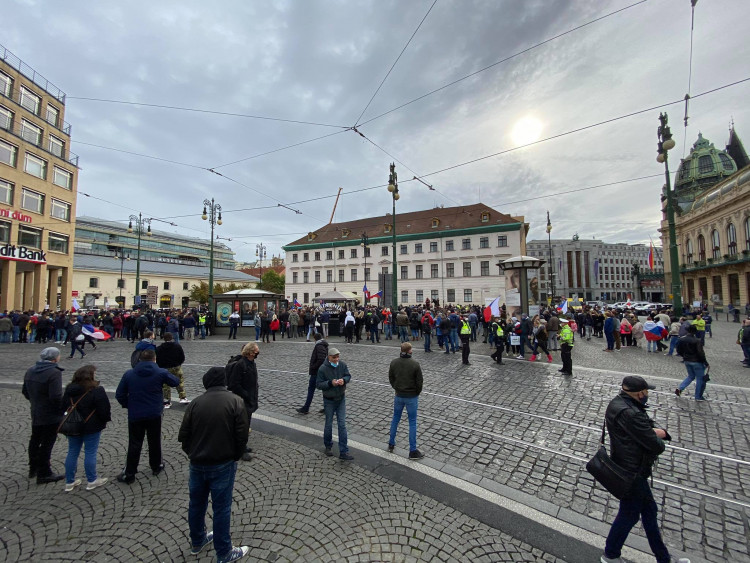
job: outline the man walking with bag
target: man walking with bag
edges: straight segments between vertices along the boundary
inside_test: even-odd
[[[244,345],[241,352],[241,358],[233,357],[227,367],[228,390],[242,398],[247,412],[248,424],[250,424],[252,415],[258,408],[258,393],[259,389],[257,368],[255,361],[259,354],[259,347],[253,341]],[[247,448],[242,457],[242,461],[251,461],[251,448]]]
[[[649,543],[658,563],[691,563],[688,559],[673,559],[662,539],[657,520],[657,507],[647,480],[651,475],[653,463],[665,449],[664,440],[672,440],[665,430],[656,427],[647,414],[645,408],[650,390],[656,388],[639,376],[627,376],[623,379],[620,393],[608,404],[605,416],[606,426],[610,436],[610,449],[612,461],[625,470],[637,473],[630,489],[621,499],[618,513],[607,537],[604,553],[601,557],[601,563],[621,563],[621,550],[632,528],[640,519]]]

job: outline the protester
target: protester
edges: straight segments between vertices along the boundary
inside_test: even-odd
[[[491,354],[491,358],[501,365],[505,365],[502,361],[502,356],[505,345],[505,339],[506,337],[504,329],[498,318],[491,325],[491,330],[494,330],[494,338],[495,352]]]
[[[316,388],[318,368],[326,362],[329,346],[328,342],[324,339],[322,334],[318,332],[314,334],[315,344],[310,359],[308,372],[309,376],[308,388],[306,401],[303,406],[297,409],[297,412],[301,414],[307,414],[313,399]]]
[[[81,358],[85,357],[86,355],[83,349],[84,341],[84,336],[82,333],[82,317],[77,316],[74,321],[68,325],[68,338],[71,343],[71,352],[69,358],[73,358],[77,349],[81,354]]]
[[[695,380],[695,400],[700,401],[705,401],[704,393],[706,384],[705,375],[706,371],[709,367],[703,347],[703,344],[698,336],[698,328],[694,325],[690,325],[687,330],[688,334],[680,339],[677,345],[677,351],[678,355],[682,356],[688,376],[680,384],[675,390],[675,394],[678,396]]]
[[[161,427],[163,408],[163,397],[162,388],[164,384],[176,387],[180,381],[173,375],[156,365],[156,352],[152,349],[146,349],[140,353],[140,360],[135,367],[126,371],[117,388],[115,397],[122,407],[128,409],[128,436],[129,440],[125,468],[117,477],[117,481],[129,484],[134,483],[140,458],[144,437],[148,438],[149,464],[155,476],[164,470],[161,447]]]
[[[409,342],[401,343],[401,350],[400,357],[391,361],[389,368],[389,381],[395,392],[393,416],[391,423],[388,445],[388,451],[393,452],[395,445],[395,438],[404,408],[406,408],[409,426],[409,459],[420,459],[425,456],[417,449],[416,433],[417,429],[417,420],[418,398],[423,388],[423,377],[421,368],[418,362],[412,358],[412,346]]]
[[[64,475],[53,473],[51,467],[51,455],[57,436],[57,430],[62,418],[60,407],[62,395],[62,374],[63,368],[59,367],[60,351],[54,347],[43,348],[40,354],[40,360],[25,373],[22,393],[31,405],[32,427],[28,450],[29,462],[29,479],[36,477],[38,485],[63,480]]]
[[[230,534],[232,497],[237,466],[237,462],[244,453],[248,438],[249,424],[246,410],[241,399],[226,388],[225,368],[212,366],[203,377],[204,394],[198,397],[187,407],[178,435],[178,440],[190,460],[188,522],[190,530],[191,554],[197,555],[213,541],[218,563],[226,563],[238,560],[248,554],[249,546],[233,547]],[[207,532],[205,522],[209,493],[213,504],[213,531]]]
[[[243,346],[240,357],[233,357],[227,367],[227,373],[228,389],[235,394],[242,398],[247,412],[248,425],[251,424],[252,413],[258,409],[258,393],[259,389],[257,368],[255,362],[259,354],[259,346],[252,341]],[[247,448],[242,457],[242,461],[251,461],[251,449]]]
[[[344,362],[340,361],[340,351],[335,348],[329,348],[327,361],[319,368],[316,383],[317,388],[323,391],[325,415],[324,434],[323,438],[326,456],[332,456],[332,424],[335,413],[337,419],[339,454],[340,459],[349,461],[355,459],[348,452],[348,444],[346,424],[346,412],[345,389],[351,378],[348,368]]]
[[[156,360],[159,367],[165,369],[180,380],[177,389],[181,405],[191,402],[187,398],[184,386],[184,373],[181,365],[185,362],[185,356],[183,348],[179,343],[175,342],[171,333],[166,333],[164,336],[164,342],[156,348]],[[168,385],[163,385],[163,398],[164,408],[167,409],[171,407],[171,387]]]
[[[97,457],[101,433],[111,419],[111,408],[109,399],[104,389],[95,378],[96,368],[92,365],[87,365],[77,369],[70,384],[66,387],[61,403],[61,410],[65,411],[75,405],[75,409],[84,420],[83,433],[77,436],[68,436],[68,451],[65,463],[65,492],[71,492],[82,483],[82,479],[76,479],[77,464],[81,449],[85,447],[84,460],[84,469],[87,480],[86,490],[93,490],[107,483],[109,478],[98,477],[97,470]]]
[[[738,332],[737,344],[740,345],[744,355],[743,363],[745,367],[750,367],[750,318],[746,318],[743,322],[742,326]]]
[[[537,351],[540,346],[547,358],[548,363],[552,363],[552,357],[547,347],[548,339],[548,334],[546,330],[546,326],[547,322],[543,319],[541,319],[535,335],[534,336],[535,340],[532,347],[532,354],[530,361],[534,362],[537,358]]]

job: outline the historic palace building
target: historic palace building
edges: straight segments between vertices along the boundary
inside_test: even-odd
[[[74,230],[78,168],[78,157],[69,151],[71,126],[65,122],[65,93],[0,45],[0,310],[22,309],[40,311],[46,307],[66,309],[70,307],[73,272],[73,253],[72,242]]]

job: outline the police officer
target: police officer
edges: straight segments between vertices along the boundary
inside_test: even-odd
[[[469,344],[472,333],[472,329],[465,315],[461,317],[460,337],[462,352],[462,363],[465,365],[470,365],[470,362],[468,361],[470,350],[470,346]]]
[[[499,320],[495,318],[491,325],[492,335],[494,338],[495,352],[491,354],[491,358],[501,365],[505,365],[502,361],[502,355],[505,344],[505,335],[503,327]]]
[[[560,319],[561,327],[559,337],[561,352],[562,368],[558,371],[564,375],[572,375],[572,350],[574,345],[573,342],[574,335],[567,319]]]
[[[198,326],[200,335],[200,339],[206,339],[206,314],[201,312],[198,316]]]

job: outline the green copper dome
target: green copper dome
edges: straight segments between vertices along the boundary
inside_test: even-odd
[[[737,172],[738,168],[734,159],[723,150],[717,148],[700,133],[687,158],[682,159],[677,171],[675,181],[675,192],[680,200],[694,199],[707,189],[713,186],[725,178]]]

